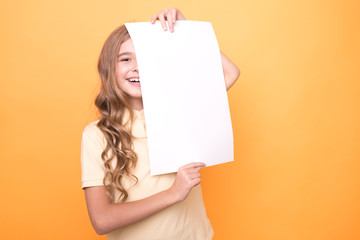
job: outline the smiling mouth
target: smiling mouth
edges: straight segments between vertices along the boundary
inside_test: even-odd
[[[132,85],[138,87],[140,87],[140,82],[139,78],[131,78],[126,80]]]

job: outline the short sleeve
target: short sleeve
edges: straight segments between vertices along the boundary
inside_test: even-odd
[[[105,147],[105,140],[104,136],[101,131],[96,125],[96,121],[89,124],[84,130],[82,135],[81,146],[81,164],[82,174],[81,178],[82,188],[93,186],[99,186],[103,185],[104,172],[104,168],[103,161],[101,155]]]

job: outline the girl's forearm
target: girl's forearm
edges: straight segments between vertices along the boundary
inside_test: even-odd
[[[95,230],[99,235],[105,234],[130,224],[134,223],[154,214],[178,202],[177,196],[169,190],[163,191],[141,200],[130,202],[112,204],[108,202],[105,192],[102,194],[92,192],[95,191],[105,191],[104,187],[98,187],[94,188],[90,188],[85,190],[88,207],[94,210],[89,211],[90,219]],[[99,197],[98,199],[94,198],[94,195]]]

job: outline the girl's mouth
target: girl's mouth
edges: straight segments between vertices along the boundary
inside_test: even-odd
[[[126,80],[132,85],[138,87],[140,87],[140,83],[139,78],[131,78]]]

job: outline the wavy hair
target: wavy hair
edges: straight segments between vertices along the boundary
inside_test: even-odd
[[[118,190],[120,193],[118,201],[123,202],[128,198],[128,193],[123,184],[124,177],[129,177],[137,183],[138,179],[130,172],[135,168],[137,161],[137,156],[133,149],[133,144],[132,139],[131,128],[134,116],[133,110],[130,104],[127,95],[118,87],[115,74],[117,59],[121,44],[125,41],[130,38],[130,36],[125,26],[121,25],[111,33],[105,42],[100,54],[98,61],[98,70],[101,81],[101,88],[95,100],[95,104],[101,115],[97,125],[104,135],[106,140],[106,146],[101,155],[105,169],[105,174],[103,182],[111,203],[115,201],[115,190]],[[112,166],[112,160],[116,158],[116,165]],[[126,115],[131,115],[127,120]]]

